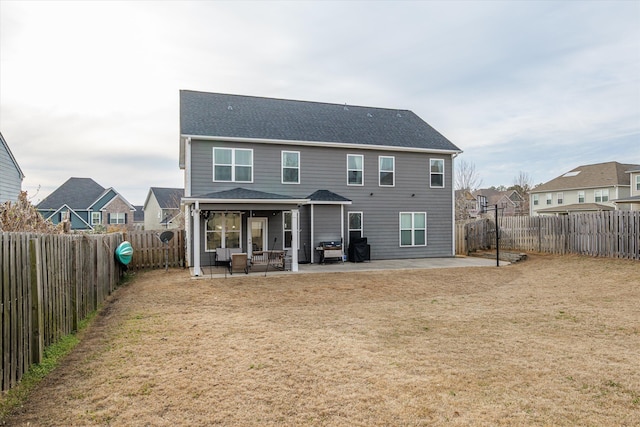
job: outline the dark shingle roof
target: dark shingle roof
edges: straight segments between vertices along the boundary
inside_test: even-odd
[[[154,194],[159,205],[163,209],[180,209],[180,201],[184,194],[184,189],[180,188],[171,188],[151,187],[151,190]]]
[[[351,200],[340,195],[332,192],[328,190],[318,190],[306,198],[310,199],[312,201],[335,202],[351,202]]]
[[[82,210],[86,209],[92,204],[104,193],[105,189],[100,185],[90,178],[80,178],[72,177],[59,187],[52,193],[37,205],[37,209],[57,209],[66,204],[66,205],[75,210]]]
[[[141,205],[134,205],[133,207],[135,208],[134,215],[134,222],[144,222],[144,215],[143,206]]]
[[[202,199],[246,199],[250,200],[265,199],[270,199],[279,200],[290,199],[295,200],[293,197],[289,196],[270,193],[242,188],[234,188],[236,189],[226,190],[218,192],[210,193],[203,195],[195,196],[195,198]]]
[[[607,187],[622,185],[630,185],[630,175],[626,172],[632,169],[636,169],[640,166],[632,164],[623,164],[616,162],[608,162],[596,164],[579,166],[566,173],[547,182],[533,189],[531,193],[572,189]]]
[[[280,99],[201,92],[182,90],[180,94],[180,126],[182,135],[228,137],[352,144],[443,150],[460,151],[454,144],[411,111]]]

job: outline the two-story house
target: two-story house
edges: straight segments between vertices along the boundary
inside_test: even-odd
[[[72,230],[92,230],[99,226],[119,226],[133,228],[135,208],[113,188],[105,188],[90,178],[82,178],[72,177],[39,203],[36,207],[43,217],[55,224],[65,221],[69,221]]]
[[[618,207],[613,201],[630,197],[630,189],[631,175],[628,171],[640,169],[640,165],[628,164],[623,164],[616,162],[607,162],[580,166],[537,187],[530,191],[530,207],[531,215],[549,214],[554,215],[559,215],[577,212],[590,212],[610,210],[614,210]],[[629,209],[629,205],[619,204],[618,208]]]
[[[617,205],[619,209],[640,210],[640,167],[637,167],[627,170],[626,173],[629,174],[630,186],[630,197],[622,197],[618,199],[614,199],[613,202]]]
[[[149,191],[143,207],[144,213],[144,229],[147,230],[173,229],[182,227],[182,213],[180,209],[181,200],[184,195],[184,189],[178,188],[151,187]]]
[[[298,262],[319,262],[316,246],[325,241],[341,242],[344,250],[353,237],[366,237],[371,247],[371,259],[446,257],[455,256],[454,236],[453,158],[462,151],[411,111],[189,91],[183,90],[180,94],[180,166],[185,172],[185,227],[187,231],[187,259],[195,274],[201,274],[200,266],[212,264],[212,253],[218,248],[239,248],[250,255],[253,250],[287,249],[292,259],[292,270],[296,271]]]
[[[0,204],[9,201],[14,202],[17,200],[22,188],[22,182],[24,178],[24,175],[2,134],[0,132]]]
[[[517,190],[497,190],[493,188],[488,188],[486,189],[477,189],[473,194],[476,199],[481,199],[484,207],[481,212],[486,214],[487,211],[492,211],[489,207],[497,206],[499,209],[500,215],[507,216],[516,216],[527,215],[525,200]]]

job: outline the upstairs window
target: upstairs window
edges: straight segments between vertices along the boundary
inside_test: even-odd
[[[347,154],[347,165],[348,185],[364,185],[363,164],[363,155]]]
[[[636,175],[635,178],[635,187],[636,191],[640,191],[640,175]]]
[[[282,184],[300,184],[300,152],[288,151],[282,151],[282,157],[281,161],[282,169]]]
[[[579,191],[578,194],[578,203],[585,203],[585,192],[583,191]]]
[[[552,193],[547,193],[546,196],[546,203],[547,205],[551,205],[552,204],[553,196],[552,198]]]
[[[219,182],[253,182],[253,150],[249,149],[219,148],[213,148],[213,180]]]
[[[563,194],[562,192],[558,192],[556,196],[557,202],[558,205],[563,204]]]
[[[400,247],[413,246],[426,246],[426,212],[400,212]]]
[[[539,203],[539,196],[538,194],[534,194],[533,197],[533,203],[534,205],[538,205]]]
[[[379,156],[379,186],[391,186],[391,187],[395,185],[395,157],[391,156]]]
[[[603,190],[595,190],[595,202],[598,203],[603,202],[607,202],[609,199],[609,192],[608,188]]]
[[[430,186],[433,188],[444,188],[444,159],[430,159]]]

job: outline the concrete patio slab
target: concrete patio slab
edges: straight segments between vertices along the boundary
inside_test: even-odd
[[[403,259],[387,260],[377,260],[366,262],[357,263],[347,262],[335,262],[323,264],[299,264],[299,272],[283,271],[274,269],[266,271],[266,275],[281,275],[322,273],[351,272],[385,270],[398,270],[444,268],[479,267],[496,267],[496,261],[484,258],[457,256],[456,257],[444,258]],[[225,267],[202,267],[203,275],[195,278],[245,277],[245,273],[230,275]],[[248,275],[253,276],[265,275],[265,266],[260,266],[260,268],[252,268]],[[500,261],[500,266],[505,266],[511,264],[504,261]],[[190,273],[193,275],[192,268]]]

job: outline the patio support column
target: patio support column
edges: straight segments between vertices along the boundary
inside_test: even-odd
[[[344,237],[344,205],[342,204],[340,205],[341,211],[341,241],[343,258],[344,260],[345,248],[346,242]]]
[[[195,208],[193,211],[193,222],[194,226],[193,235],[194,266],[194,276],[201,276],[200,263],[200,210],[199,203],[197,200],[195,203]]]
[[[298,257],[299,243],[298,234],[297,230],[299,229],[299,209],[292,209],[291,214],[292,212],[291,218],[292,240],[291,244],[292,248],[292,255],[291,272],[298,272]]]
[[[314,218],[314,204],[311,204],[310,211],[311,211],[310,216],[311,222],[310,239],[311,237],[310,248],[310,263],[313,264],[314,262],[315,247],[314,240],[314,225],[315,227]]]

